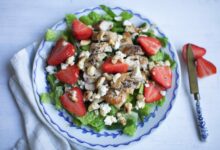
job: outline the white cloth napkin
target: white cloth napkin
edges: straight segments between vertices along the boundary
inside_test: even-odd
[[[11,60],[11,64],[14,71],[14,75],[10,78],[9,83],[10,88],[13,95],[17,103],[21,113],[24,123],[23,123],[25,131],[25,137],[20,139],[17,143],[13,149],[16,150],[24,150],[28,149],[39,150],[68,150],[72,149],[77,150],[84,150],[88,149],[79,145],[69,141],[61,135],[55,131],[45,119],[38,107],[34,96],[31,78],[32,66],[35,53],[38,45],[36,42],[21,50],[16,54],[15,54]]]

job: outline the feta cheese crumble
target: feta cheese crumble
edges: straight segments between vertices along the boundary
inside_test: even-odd
[[[106,116],[111,110],[111,108],[108,103],[104,103],[100,104],[100,113],[102,116]]]
[[[112,116],[107,116],[104,120],[105,125],[110,125],[108,126],[112,125],[112,124],[117,122],[117,121],[116,117]]]
[[[50,65],[46,67],[46,71],[50,74],[54,74],[56,72],[57,68],[54,66],[50,66]]]

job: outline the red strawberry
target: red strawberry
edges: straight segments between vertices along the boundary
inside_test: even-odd
[[[61,63],[67,59],[69,57],[73,55],[74,55],[75,51],[75,47],[71,44],[70,43],[65,41],[64,39],[61,39],[57,41],[55,46],[53,48],[48,58],[47,63],[50,65],[57,65]]]
[[[160,91],[165,89],[163,89],[163,88],[159,86],[155,83],[150,82],[149,85],[150,86],[145,86],[144,89],[144,93],[145,101],[146,103],[150,103],[160,100],[163,96]]]
[[[143,49],[147,54],[148,55],[150,56],[156,54],[162,46],[161,45],[160,41],[157,39],[153,37],[149,37],[141,36],[139,38],[138,36],[137,42],[140,44]]]
[[[74,37],[78,40],[85,40],[89,39],[92,35],[93,34],[93,30],[86,25],[79,21],[80,20],[75,19],[72,24],[72,29]]]
[[[112,73],[124,73],[128,71],[128,64],[124,63],[118,62],[115,64],[113,64],[111,60],[113,59],[110,58],[108,59],[103,63],[102,68],[103,72]]]
[[[191,44],[191,46],[194,56],[195,59],[197,59],[201,57],[206,54],[206,49],[193,44]],[[186,52],[187,48],[190,43],[186,44],[183,46],[182,52],[182,56],[185,61],[186,61]]]
[[[74,88],[70,90],[71,91],[66,93],[60,97],[61,101],[61,103],[66,110],[72,114],[76,115],[77,116],[84,116],[86,114],[86,110],[83,100],[83,96],[82,92],[78,87],[74,87]],[[71,99],[71,96],[70,92],[75,92],[74,100]]]
[[[62,82],[70,84],[73,84],[77,82],[79,75],[79,68],[75,65],[71,66],[70,66],[63,70],[61,70],[55,74],[56,78]]]
[[[213,75],[211,74],[216,74],[217,70],[214,64],[213,64],[209,61],[205,59],[202,57],[200,58],[198,58],[197,61],[197,71],[198,77],[202,78],[208,76]]]
[[[160,85],[164,87],[166,89],[170,88],[172,84],[172,71],[170,67],[166,66],[158,66],[154,67],[151,71],[151,73],[152,79]]]

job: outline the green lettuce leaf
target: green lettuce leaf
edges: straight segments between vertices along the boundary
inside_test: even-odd
[[[52,91],[55,90],[56,84],[55,79],[56,81],[56,77],[52,74],[48,74],[47,77],[47,81],[48,81]]]
[[[40,96],[41,101],[44,103],[50,103],[51,102],[51,98],[49,93],[42,93]]]
[[[171,58],[168,54],[164,53],[164,61],[168,60],[170,63],[171,70],[172,68],[173,70],[176,66],[176,62],[173,60]]]
[[[139,109],[138,112],[139,117],[142,122],[144,118],[144,117],[148,116],[150,113],[151,109],[153,105],[145,104],[144,108]]]
[[[103,17],[99,14],[93,11],[89,13],[88,16],[93,22],[93,24],[98,23],[102,18]]]
[[[158,101],[156,101],[156,105],[161,107],[162,106],[164,105],[166,98],[164,97],[162,98]]]
[[[59,31],[50,29],[48,29],[45,35],[46,42],[47,41],[55,41],[59,39],[62,34],[63,31]]]
[[[158,62],[159,61],[163,61],[164,59],[164,53],[162,51],[158,51],[156,54],[150,57],[150,60]]]
[[[76,19],[78,18],[73,14],[67,14],[65,17],[66,22],[68,27],[70,28],[72,26],[72,22]]]
[[[122,18],[122,20],[128,20],[132,18],[134,16],[132,14],[127,11],[123,11],[123,13],[122,11],[120,15]]]
[[[113,18],[109,15],[108,14],[104,14],[103,16],[102,14],[102,19],[104,20],[111,21],[115,18]]]
[[[127,123],[125,127],[123,129],[123,133],[127,135],[132,136],[135,134],[137,127],[136,126],[136,122],[132,119],[127,119]]]
[[[61,109],[62,107],[62,105],[60,101],[60,96],[62,96],[64,92],[63,93],[63,89],[62,86],[57,86],[55,89],[53,96],[54,95],[53,99],[54,98],[55,107],[58,109]]]
[[[155,37],[159,40],[162,46],[162,47],[166,47],[168,43],[168,38],[166,37],[157,37],[159,36]]]

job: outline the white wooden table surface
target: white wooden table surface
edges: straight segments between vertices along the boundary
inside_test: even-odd
[[[8,87],[8,80],[10,76],[10,70],[9,59],[20,49],[26,46],[32,42],[42,38],[46,29],[64,17],[66,13],[74,12],[84,8],[96,6],[103,3],[112,6],[119,6],[132,9],[152,18],[167,35],[174,44],[176,48],[179,52],[184,43],[189,42],[195,43],[206,48],[207,50],[206,58],[214,63],[219,71],[220,67],[220,0],[196,0],[192,1],[188,0],[157,0],[153,1],[147,0],[73,0],[20,0],[1,0],[0,3],[0,91],[0,150],[10,149],[20,137],[24,136],[21,117],[19,112]],[[178,97],[173,108],[167,118],[157,130],[143,140],[127,148],[131,150],[138,149],[184,149],[206,149],[210,150],[215,149],[220,149],[220,84],[220,79],[219,72],[214,76],[205,79],[199,80],[202,102],[202,107],[209,131],[210,136],[206,143],[201,143],[198,139],[196,128],[193,115],[192,102],[188,94],[188,90],[186,76],[186,67],[182,64],[182,73],[183,83],[180,89]]]

